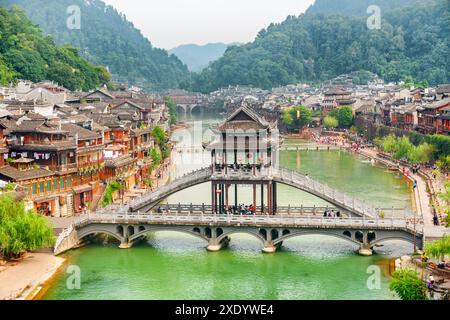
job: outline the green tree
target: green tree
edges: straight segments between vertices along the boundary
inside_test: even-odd
[[[324,118],[323,123],[324,127],[329,128],[337,128],[339,125],[339,123],[337,119],[331,116],[328,116]]]
[[[289,129],[294,130],[303,128],[312,122],[312,111],[304,106],[297,106],[284,110],[282,117],[282,121]]]
[[[428,300],[426,293],[426,284],[423,280],[419,278],[419,273],[412,269],[399,269],[393,273],[391,281],[389,285],[390,290],[394,292],[403,300]]]
[[[161,147],[162,146],[167,142],[167,137],[165,132],[163,128],[159,126],[157,126],[153,129],[152,133],[152,137],[153,137],[156,144]]]
[[[447,235],[442,238],[441,239],[430,242],[425,245],[425,251],[427,255],[440,261],[444,259],[446,255],[450,255],[450,235]]]
[[[152,170],[159,166],[161,164],[162,158],[161,152],[156,148],[152,148],[150,151],[150,155],[152,160]]]
[[[22,201],[18,202],[11,197],[3,194],[0,198],[0,255],[7,259],[18,257],[27,251],[36,250],[45,247],[53,246],[55,239],[53,230],[48,221],[45,217],[39,215],[33,211],[27,211]]]
[[[340,128],[349,128],[352,126],[353,122],[353,112],[351,107],[347,106],[342,106],[344,107],[337,108],[332,110],[328,115],[335,118],[339,121],[338,122]]]
[[[444,186],[444,191],[439,193],[438,196],[444,203],[444,212],[447,216],[446,217],[446,223],[448,228],[450,225],[450,182],[446,182]]]
[[[164,97],[164,102],[168,108],[169,110],[170,120],[170,124],[173,125],[177,123],[177,107],[176,103],[174,99],[170,97]]]
[[[108,185],[102,200],[102,207],[106,207],[112,203],[113,201],[113,197],[116,192],[123,189],[124,188],[122,184],[120,182],[116,181],[113,181],[108,184]]]

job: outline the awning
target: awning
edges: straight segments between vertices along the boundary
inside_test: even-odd
[[[56,200],[55,199],[54,195],[53,197],[47,197],[34,199],[34,203],[39,204],[48,202]]]
[[[84,193],[82,192],[87,192],[92,190],[92,186],[90,185],[83,185],[79,186],[73,187],[73,191],[77,194]]]

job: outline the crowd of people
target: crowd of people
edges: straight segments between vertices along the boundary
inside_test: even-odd
[[[341,216],[341,215],[340,211],[337,211],[333,209],[331,210],[326,210],[323,215],[323,217],[330,217],[334,218],[335,217],[340,218]]]

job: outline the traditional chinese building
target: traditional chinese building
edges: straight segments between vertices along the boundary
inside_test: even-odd
[[[214,213],[225,213],[233,205],[237,208],[243,199],[239,199],[239,187],[244,185],[252,187],[252,207],[259,212],[273,214],[277,209],[276,183],[270,179],[271,170],[278,165],[278,157],[277,150],[279,146],[279,140],[276,122],[269,123],[247,107],[241,107],[234,112],[224,123],[212,128],[217,137],[213,142],[205,144],[205,148],[211,152],[211,175],[215,178],[212,183],[212,205]],[[260,193],[259,199],[260,203],[257,203],[257,193]]]

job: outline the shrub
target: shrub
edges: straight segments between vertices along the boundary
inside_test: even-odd
[[[394,272],[392,276],[392,279],[389,285],[390,290],[394,292],[403,300],[428,300],[426,293],[426,282],[419,278],[419,273],[411,269],[401,269]]]

